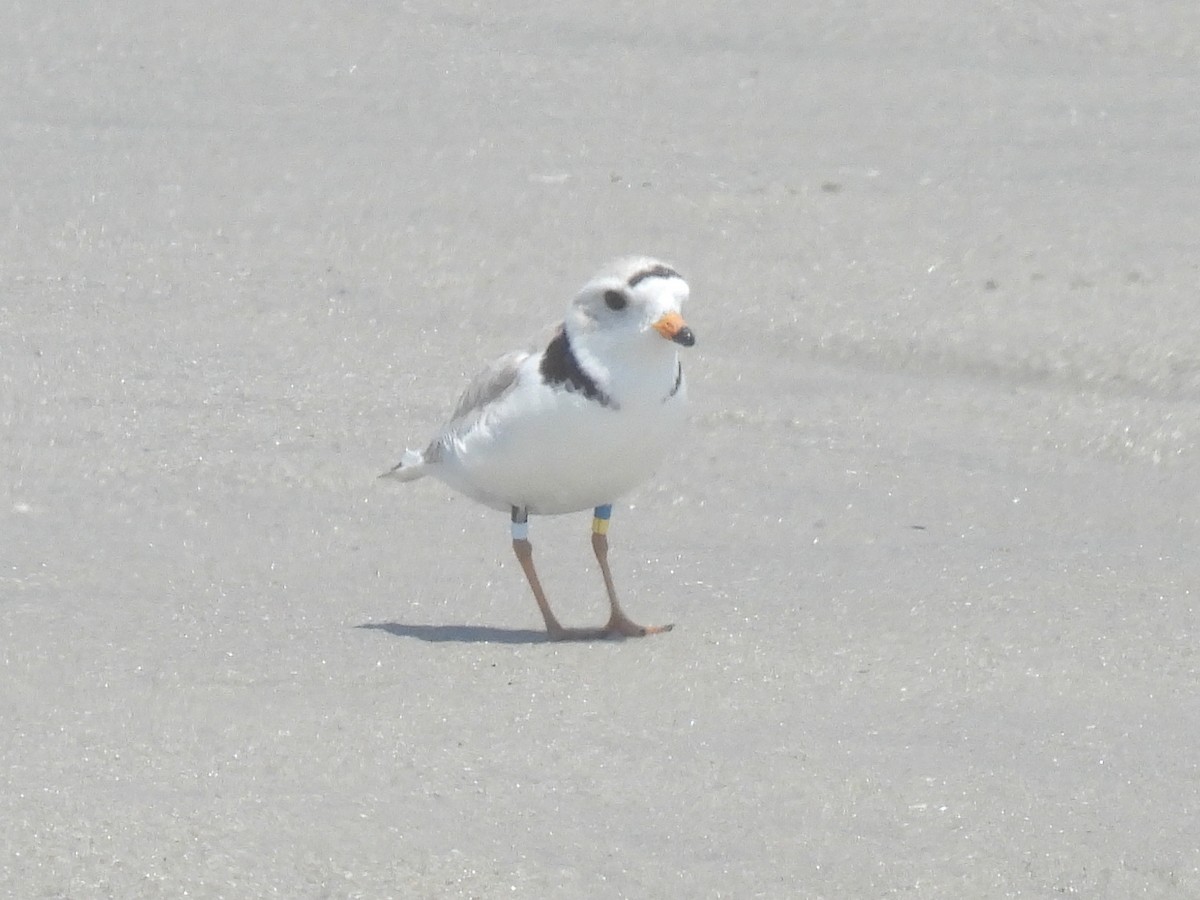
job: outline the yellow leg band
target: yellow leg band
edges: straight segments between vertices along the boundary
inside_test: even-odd
[[[593,517],[592,529],[593,533],[599,535],[606,535],[608,532],[610,520],[597,517]]]

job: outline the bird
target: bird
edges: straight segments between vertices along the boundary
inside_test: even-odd
[[[615,259],[588,280],[570,302],[564,317],[520,349],[497,358],[468,383],[446,423],[422,451],[406,450],[400,462],[379,477],[409,482],[429,475],[467,497],[510,515],[512,547],[542,616],[549,640],[585,640],[606,637],[638,637],[670,631],[674,625],[639,625],[628,617],[620,605],[608,561],[608,533],[614,502],[655,473],[680,434],[686,417],[687,387],[678,348],[694,346],[695,338],[680,309],[689,296],[690,286],[672,266],[646,255]],[[591,541],[609,600],[609,618],[602,628],[565,628],[552,611],[535,568],[528,518],[593,510]]]

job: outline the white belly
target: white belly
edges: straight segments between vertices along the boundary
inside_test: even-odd
[[[530,383],[505,396],[468,431],[448,443],[435,474],[449,486],[493,508],[508,511],[512,506],[525,507],[533,514],[558,514],[588,509],[616,499],[650,477],[676,441],[685,417],[685,392],[682,385],[674,397],[664,394],[645,403],[613,409],[575,393],[548,391]]]

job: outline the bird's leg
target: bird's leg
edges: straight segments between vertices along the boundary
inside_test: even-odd
[[[575,629],[565,628],[560,624],[550,608],[548,601],[542,588],[533,561],[532,546],[528,538],[528,514],[524,508],[512,507],[512,538],[514,552],[526,577],[544,620],[548,636],[552,640],[582,640],[603,637],[607,632],[603,629]]]
[[[610,618],[604,629],[606,633],[633,637],[670,631],[674,625],[656,626],[642,626],[635,623],[626,616],[620,606],[607,559],[608,553],[607,533],[612,509],[611,504],[595,507],[592,531],[592,546],[603,577],[610,604]]]

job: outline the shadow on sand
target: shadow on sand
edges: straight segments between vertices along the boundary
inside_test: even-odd
[[[428,642],[492,643],[505,644],[523,644],[544,643],[549,640],[545,631],[524,629],[513,629],[485,626],[463,625],[416,625],[390,622],[386,623],[366,623],[355,627],[363,629],[381,630],[398,637],[414,638]]]

